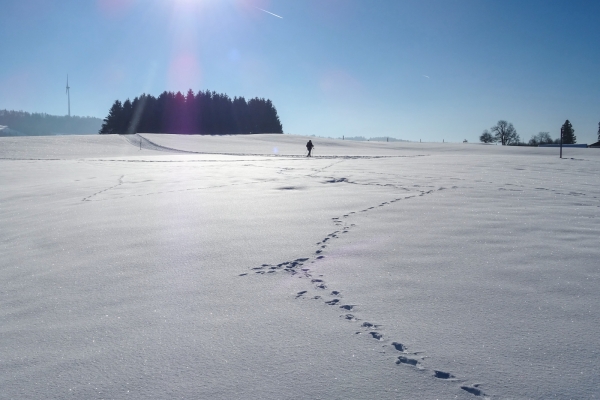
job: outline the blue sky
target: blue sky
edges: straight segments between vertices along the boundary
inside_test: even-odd
[[[115,99],[133,98],[144,92],[157,95],[163,91],[212,90],[234,96],[270,98],[276,106],[286,133],[334,137],[349,136],[386,136],[419,141],[477,141],[480,133],[502,119],[512,122],[524,141],[542,130],[556,137],[564,120],[570,119],[579,143],[596,142],[600,111],[600,1],[514,0],[92,0],[3,0],[0,16],[0,108],[63,115],[67,113],[65,86],[67,72],[70,80],[72,114],[105,117]]]

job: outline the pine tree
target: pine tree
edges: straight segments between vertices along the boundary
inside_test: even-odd
[[[562,143],[565,144],[575,144],[576,142],[576,137],[574,133],[575,132],[569,120],[566,120],[566,121],[561,128],[562,136]]]
[[[598,125],[599,126],[598,131],[598,142],[600,142],[600,121]]]
[[[105,118],[99,133],[102,134],[114,134],[119,133],[119,123],[122,116],[123,107],[120,101],[116,100],[109,111],[109,115]]]
[[[133,132],[130,132],[130,127],[133,117],[133,106],[131,101],[128,99],[123,103],[123,107],[120,120],[119,121],[119,132],[117,133],[124,134],[128,134]]]
[[[185,97],[185,110],[184,114],[185,118],[185,123],[184,130],[186,134],[190,134],[197,133],[198,131],[197,116],[195,111],[196,109],[196,100],[193,90],[189,89]]]

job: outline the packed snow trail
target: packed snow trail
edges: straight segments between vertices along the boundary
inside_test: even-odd
[[[186,151],[167,147],[156,144],[138,134],[129,134],[127,135],[120,135],[120,137],[124,138],[127,142],[141,150],[143,149],[146,150],[160,151],[172,153],[193,154],[197,154],[196,152]]]

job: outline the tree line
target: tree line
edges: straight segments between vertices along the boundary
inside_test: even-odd
[[[12,130],[24,135],[35,136],[66,134],[82,134],[98,132],[102,122],[102,119],[91,117],[67,116],[58,116],[41,113],[32,113],[21,111],[0,110],[0,125],[8,126]]]
[[[156,97],[147,94],[143,94],[132,101],[128,99],[122,103],[118,99],[114,102],[100,130],[99,134],[131,134],[140,132],[151,133],[196,134],[239,134],[262,133],[283,133],[283,129],[275,107],[270,100],[262,98],[253,98],[247,101],[244,97],[235,97],[231,99],[228,95],[209,91],[199,91],[195,95],[191,88],[185,96],[180,92],[175,93],[166,91]]]
[[[513,125],[513,124],[501,119],[497,124],[489,129],[484,130],[480,137],[480,141],[484,143],[501,143],[502,145],[523,146],[523,145],[536,146],[546,144],[560,144],[560,138],[554,139],[550,136],[549,132],[542,132],[532,136],[528,143],[521,142],[520,137]],[[569,120],[566,120],[561,129],[563,144],[576,144],[575,130]],[[600,142],[600,122],[599,124],[598,138]]]

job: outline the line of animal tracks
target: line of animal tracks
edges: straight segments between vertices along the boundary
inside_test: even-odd
[[[340,312],[340,317],[358,325],[355,334],[366,334],[398,353],[394,363],[400,366],[416,368],[424,372],[429,372],[432,379],[439,379],[448,381],[459,385],[461,389],[475,396],[488,397],[478,384],[466,384],[467,379],[441,370],[429,370],[421,363],[425,357],[424,352],[413,352],[400,340],[388,337],[381,325],[363,318],[357,305],[343,300],[341,291],[329,287],[323,274],[315,274],[311,266],[324,258],[328,248],[339,238],[357,229],[357,225],[349,222],[353,215],[367,212],[401,201],[432,194],[446,188],[442,187],[436,190],[421,191],[421,193],[393,199],[368,208],[331,218],[337,229],[328,234],[321,240],[315,244],[316,248],[307,256],[281,262],[277,264],[264,264],[251,268],[251,272],[239,274],[243,277],[253,276],[273,276],[279,273],[284,273],[302,279],[306,282],[307,288],[295,294],[295,299],[303,300],[323,301],[325,305],[332,307]],[[344,294],[343,298],[347,300],[348,296]]]

